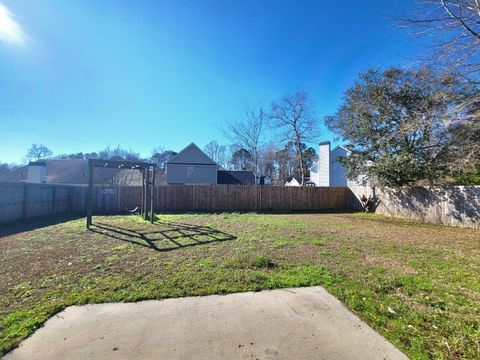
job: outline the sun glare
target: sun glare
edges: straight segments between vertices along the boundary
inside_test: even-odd
[[[12,12],[4,5],[0,3],[0,43],[11,45],[21,46],[25,45],[27,37],[20,24],[16,21],[14,16]]]

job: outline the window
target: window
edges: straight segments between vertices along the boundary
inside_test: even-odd
[[[187,178],[193,178],[194,176],[194,167],[192,166],[188,166],[187,169]]]

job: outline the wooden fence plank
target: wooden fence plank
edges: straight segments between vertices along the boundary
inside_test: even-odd
[[[358,210],[362,208],[358,197],[364,194],[368,196],[375,193],[379,200],[376,213],[449,225],[480,228],[480,186],[461,186],[422,188],[378,189],[359,187],[354,188],[306,187],[301,188],[274,186],[202,185],[155,185],[154,208],[155,212],[212,211],[312,211],[347,209]],[[88,187],[44,184],[12,183],[0,183],[0,223],[37,216],[75,212],[86,212]],[[109,213],[123,213],[140,205],[142,196],[141,187],[131,186],[114,187],[113,193],[103,191],[103,187],[95,186],[93,193],[94,214]]]

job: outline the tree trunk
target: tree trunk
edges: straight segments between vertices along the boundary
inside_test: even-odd
[[[304,171],[303,157],[303,153],[301,147],[301,143],[299,135],[297,133],[296,138],[297,156],[298,156],[301,173],[301,186],[304,186],[305,170]]]

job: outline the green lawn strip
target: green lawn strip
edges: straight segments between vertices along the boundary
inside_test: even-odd
[[[479,268],[479,244],[472,245],[476,238],[474,232],[458,229],[459,239],[451,238],[457,231],[444,227],[421,226],[417,228],[409,222],[352,214],[289,215],[265,214],[184,214],[159,216],[158,223],[169,223],[168,233],[179,243],[189,244],[193,241],[187,230],[173,231],[173,224],[182,224],[187,227],[202,226],[236,236],[231,240],[181,248],[167,252],[159,252],[123,240],[131,238],[122,235],[114,238],[102,233],[87,233],[79,220],[16,235],[17,248],[8,247],[9,260],[0,252],[0,271],[20,270],[19,260],[30,256],[34,261],[42,261],[45,254],[54,253],[58,268],[44,269],[42,276],[15,275],[15,285],[5,288],[0,286],[0,354],[5,353],[33,332],[54,314],[71,305],[108,302],[125,302],[186,296],[195,296],[302,286],[322,285],[365,321],[413,359],[444,358],[478,358],[480,333]],[[151,232],[150,236],[158,236],[158,225],[150,225],[137,217],[103,217],[98,221],[139,232]],[[155,243],[170,246],[172,242],[158,238]],[[403,240],[414,238],[416,243]],[[474,239],[467,242],[465,236]],[[437,247],[436,241],[444,241]]]

